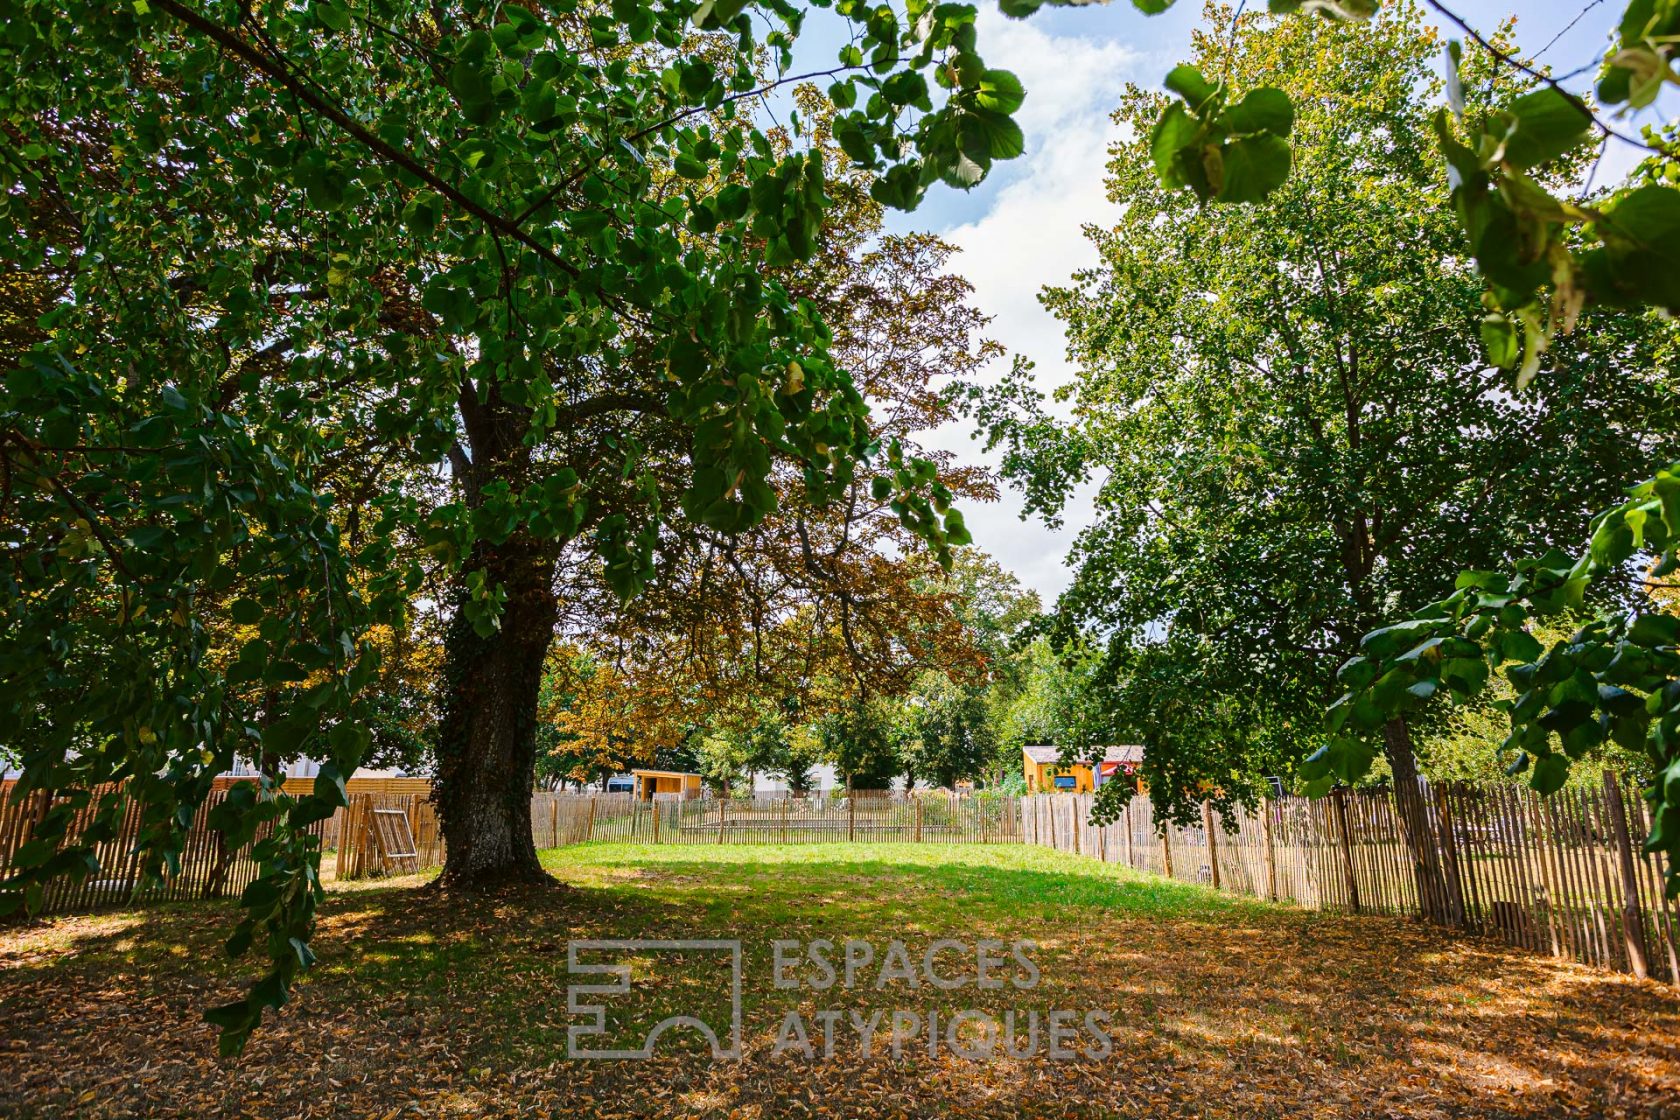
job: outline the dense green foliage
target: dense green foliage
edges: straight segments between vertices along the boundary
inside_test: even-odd
[[[72,813],[95,807],[94,841],[135,801],[145,813],[148,871],[167,865],[210,781],[239,752],[272,762],[306,752],[324,761],[315,794],[295,800],[268,780],[240,789],[217,820],[235,843],[273,826],[255,850],[264,867],[230,950],[262,943],[272,968],[249,998],[213,1013],[235,1051],[308,961],[319,851],[302,827],[332,811],[368,744],[364,690],[379,666],[363,634],[377,620],[398,624],[421,575],[402,550],[417,543],[457,572],[456,618],[491,636],[510,604],[503,582],[570,547],[622,597],[644,586],[663,525],[685,518],[726,532],[751,526],[773,509],[772,463],[792,463],[818,503],[864,472],[937,553],[967,537],[926,466],[873,443],[862,398],[831,359],[821,316],[766,274],[811,253],[828,204],[823,154],[797,142],[778,150],[742,109],[783,81],[804,11],[789,3],[418,5],[399,0],[241,5],[159,0],[122,5],[18,3],[6,17],[4,255],[50,309],[5,387],[4,693],[0,737],[24,759],[26,786],[64,791],[38,841],[19,853],[7,905],[28,905],[48,876],[92,871],[86,843],[60,844]],[[995,160],[1019,153],[1019,82],[980,61],[970,6],[912,3],[902,12],[838,0],[854,32],[831,73],[835,136],[853,161],[875,171],[878,199],[909,207],[936,181],[971,186]],[[390,463],[435,470],[447,461],[464,499],[432,504],[387,483]],[[223,652],[215,638],[229,623],[257,629]],[[373,450],[348,472],[338,460],[352,444]],[[460,763],[447,720],[439,764]]]
[[[1336,694],[1334,669],[1397,604],[1439,597],[1465,564],[1487,563],[1577,537],[1593,510],[1615,499],[1620,482],[1680,453],[1680,399],[1664,372],[1673,333],[1645,320],[1597,313],[1556,344],[1553,369],[1519,398],[1501,389],[1508,376],[1481,360],[1482,285],[1462,252],[1445,171],[1433,153],[1431,68],[1440,48],[1413,8],[1398,6],[1377,22],[1357,28],[1211,10],[1208,24],[1234,33],[1198,36],[1196,64],[1285,89],[1298,105],[1294,172],[1264,205],[1210,208],[1159,184],[1142,155],[1161,99],[1134,88],[1119,111],[1140,138],[1117,148],[1109,165],[1111,197],[1128,204],[1117,226],[1092,233],[1102,263],[1044,300],[1065,324],[1080,378],[1066,391],[1075,419],[1059,427],[1041,412],[1026,366],[978,400],[980,417],[1007,446],[1006,469],[1036,507],[1054,514],[1074,483],[1100,471],[1096,521],[1074,544],[1075,580],[1058,605],[1055,633],[1063,646],[1091,639],[1104,654],[1085,686],[1093,719],[1055,740],[1083,754],[1114,742],[1142,742],[1154,802],[1188,820],[1205,790],[1248,800],[1323,743],[1319,712]],[[1497,96],[1503,75],[1484,66],[1477,92]]]

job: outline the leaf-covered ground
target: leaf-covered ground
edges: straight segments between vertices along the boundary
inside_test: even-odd
[[[859,846],[676,848],[593,845],[545,855],[567,888],[467,906],[406,883],[334,892],[316,947],[322,962],[292,1003],[236,1064],[219,1063],[200,1009],[236,991],[238,967],[217,955],[226,911],[205,905],[65,919],[0,930],[0,1114],[26,1116],[446,1116],[963,1117],[1680,1116],[1680,993],[1383,918],[1332,917],[1238,901],[1048,850],[1014,847]],[[743,1061],[713,1061],[690,1031],[669,1033],[648,1062],[567,1059],[568,938],[740,938],[745,949]],[[1035,941],[1036,987],[977,990],[975,948],[941,948],[937,973],[970,982],[952,992],[859,968],[852,987],[777,989],[772,982],[772,939],[866,939],[883,957],[898,938],[916,963],[937,939]],[[1046,1016],[1052,1010],[1111,1012],[1112,1055],[1052,1062],[1043,1036],[1032,1058],[979,1061],[926,1053],[925,1033],[889,1053],[892,1010],[949,1018],[963,1008]],[[728,964],[715,952],[633,954],[634,991],[613,998],[613,1044],[630,1045],[648,1025],[675,1011],[726,1017]],[[817,1058],[773,1051],[787,1011],[800,1009]],[[885,1013],[868,1059],[850,1023]],[[838,1011],[833,1058],[822,1058],[821,1010]],[[993,975],[1031,980],[1013,961]],[[1082,1029],[1069,1045],[1094,1046]]]

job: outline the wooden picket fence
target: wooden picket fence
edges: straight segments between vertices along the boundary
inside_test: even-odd
[[[442,834],[434,806],[428,794],[352,793],[346,806],[336,811],[330,826],[335,836],[335,874],[338,879],[358,879],[383,871],[374,816],[376,810],[395,809],[405,814],[417,857],[418,869],[442,865],[444,849]]]
[[[1040,794],[1022,800],[1024,840],[1240,894],[1326,910],[1422,916],[1538,952],[1680,985],[1680,908],[1663,894],[1659,858],[1641,851],[1651,825],[1647,804],[1626,784],[1607,774],[1600,788],[1566,790],[1548,798],[1515,786],[1476,788],[1454,784],[1424,788],[1421,806],[1446,895],[1422,901],[1393,790],[1337,791],[1326,799],[1268,798],[1256,811],[1225,814],[1204,803],[1201,821],[1158,831],[1151,803],[1140,795],[1109,825],[1091,824],[1092,795]]]
[[[1159,832],[1149,800],[1138,796],[1108,825],[1090,823],[1091,795],[1049,794],[1023,798],[945,795],[728,799],[639,801],[628,794],[536,793],[532,802],[532,839],[542,849],[598,840],[667,844],[874,842],[1041,844],[1232,892],[1320,909],[1422,916],[1561,958],[1680,984],[1680,908],[1664,896],[1658,860],[1641,849],[1651,825],[1647,803],[1625,784],[1606,774],[1603,785],[1542,798],[1518,786],[1425,788],[1420,803],[1446,895],[1422,900],[1392,790],[1340,791],[1322,800],[1282,797],[1227,815],[1205,804],[1200,822]],[[140,813],[130,805],[114,838],[95,846],[100,869],[80,882],[57,881],[46,889],[42,912],[70,913],[165,900],[237,896],[258,872],[247,848],[232,852],[207,820],[227,792],[218,788],[193,817],[177,872],[160,883],[141,883],[136,848]],[[435,807],[425,793],[353,792],[347,807],[311,829],[333,855],[328,867],[342,880],[382,873],[375,810],[401,811],[414,847],[402,868],[439,866],[445,853]],[[27,839],[51,801],[44,791],[18,797],[0,788],[0,869]],[[92,814],[86,811],[70,831],[74,837]]]
[[[597,816],[589,838],[677,844],[794,844],[835,842],[990,843],[1017,842],[1020,838],[1018,799],[950,795],[934,792],[907,797],[868,796],[795,798],[787,796],[696,800],[657,799],[633,804],[629,812],[609,819]]]
[[[114,836],[93,846],[99,869],[79,881],[59,878],[45,887],[39,913],[78,913],[151,902],[238,896],[257,876],[258,866],[250,857],[250,846],[230,851],[221,832],[209,826],[209,816],[228,794],[225,788],[212,790],[191,820],[180,855],[178,872],[154,883],[143,883],[137,844],[142,820],[138,805],[127,804]],[[28,840],[53,803],[49,790],[17,795],[12,782],[0,789],[0,882],[4,881],[12,855]],[[78,812],[69,829],[68,838],[73,841],[82,835],[94,816],[93,805],[117,791],[107,786],[94,791],[88,807]],[[318,822],[311,830],[319,838],[329,822]]]
[[[560,847],[593,840],[657,844],[876,842],[974,843],[1020,842],[1021,832],[1018,798],[951,797],[942,793],[911,797],[795,798],[783,797],[690,800],[662,797],[643,802],[627,794],[585,794],[537,792],[532,801],[532,835],[538,848]],[[377,807],[407,808],[423,867],[441,865],[444,849],[431,802],[353,796],[337,853],[337,876],[347,880],[378,873],[381,867],[371,828],[372,810]]]

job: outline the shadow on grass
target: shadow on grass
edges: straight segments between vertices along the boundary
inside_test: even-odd
[[[920,1116],[1662,1115],[1680,1085],[1680,1003],[1672,992],[1389,919],[1332,917],[1242,900],[1049,851],[895,846],[776,848],[590,845],[545,854],[545,863],[574,889],[491,899],[476,907],[407,886],[365,887],[330,897],[315,945],[322,961],[294,1002],[233,1069],[205,1060],[213,1041],[198,1012],[234,992],[248,969],[219,955],[232,908],[184,904],[0,932],[0,1057],[15,1074],[0,1084],[0,1112],[28,1115],[293,1114],[335,1100],[331,1115],[380,1114],[397,1086],[427,1113],[779,1117],[810,1112]],[[634,1066],[564,1060],[568,939],[740,937],[747,955],[746,1062],[714,1064],[689,1048]],[[866,1060],[846,1032],[832,1062],[772,1055],[777,1028],[789,1010],[957,1009],[979,1007],[1106,1009],[1114,1016],[1114,1054],[1105,1060],[974,1063],[921,1057]],[[916,990],[780,991],[770,982],[772,938],[903,939],[916,951],[938,937],[1033,939],[1044,980],[1038,990],[987,995]],[[655,1017],[717,994],[715,960],[662,959],[636,978],[641,1011]],[[81,1099],[90,1090],[119,1081],[124,1093]]]

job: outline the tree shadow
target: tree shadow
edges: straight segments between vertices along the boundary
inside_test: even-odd
[[[219,955],[231,910],[183,903],[136,913],[65,919],[0,934],[0,1056],[15,1074],[0,1085],[0,1113],[40,1116],[198,1114],[292,1115],[330,1099],[342,1114],[377,1113],[410,1098],[426,1113],[751,1116],[803,1114],[941,1116],[1403,1116],[1663,1115],[1680,1104],[1680,993],[1396,919],[1331,916],[1257,903],[1067,857],[1014,866],[1020,856],[802,853],[796,859],[667,850],[642,862],[634,851],[581,849],[550,865],[574,890],[489,898],[479,905],[398,884],[332,895],[315,942],[322,963],[236,1066],[216,1064],[201,1009],[236,993],[250,968]],[[695,1045],[665,1047],[641,1064],[566,1060],[568,941],[635,937],[741,939],[745,960],[743,1061],[717,1063]],[[843,1020],[833,1058],[824,1059],[812,1016],[821,1010],[937,1013],[1105,1010],[1112,1015],[1113,1054],[1105,1059],[972,1061],[912,1047],[895,1060],[877,1043],[869,1058]],[[1040,980],[1030,989],[940,991],[903,982],[785,991],[772,984],[773,939],[866,938],[879,955],[897,937],[917,956],[937,938],[1031,940]],[[698,955],[658,959],[637,973],[638,1014],[720,1004],[717,960]],[[774,1051],[786,1014],[798,1010],[817,1039],[815,1059]]]

